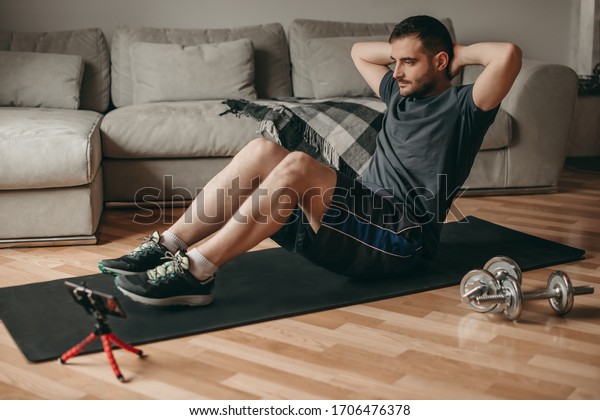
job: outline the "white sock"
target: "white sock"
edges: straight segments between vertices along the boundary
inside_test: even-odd
[[[214,274],[219,268],[215,265],[203,255],[196,248],[186,254],[190,262],[190,273],[199,280],[202,281],[207,279],[214,275]]]
[[[168,230],[161,234],[161,238],[160,243],[168,249],[171,253],[175,254],[179,250],[187,251],[188,245],[176,235]]]

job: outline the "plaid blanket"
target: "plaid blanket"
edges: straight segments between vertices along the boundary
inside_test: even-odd
[[[269,100],[249,102],[244,100],[227,100],[223,102],[230,108],[222,114],[231,113],[248,116],[260,121],[259,134],[264,135],[268,134],[288,150],[306,152],[314,158],[354,178],[362,174],[367,167],[375,150],[377,133],[381,129],[385,104],[377,98],[358,98],[338,98],[326,100],[304,99]]]

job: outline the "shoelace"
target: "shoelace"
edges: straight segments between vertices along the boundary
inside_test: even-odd
[[[147,250],[152,249],[157,247],[157,243],[154,241],[154,237],[153,234],[150,235],[143,238],[144,242],[137,247],[132,251],[128,255],[134,256]]]
[[[168,277],[173,277],[177,273],[183,273],[184,271],[189,269],[189,262],[187,257],[182,256],[178,251],[174,256],[171,252],[167,251],[162,259],[169,260],[169,261],[153,269],[147,271],[148,280],[154,283],[167,278]]]

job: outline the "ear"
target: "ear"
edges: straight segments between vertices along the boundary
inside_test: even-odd
[[[440,52],[434,56],[433,60],[433,64],[437,71],[441,72],[445,71],[449,64],[449,58],[448,54],[444,51]]]

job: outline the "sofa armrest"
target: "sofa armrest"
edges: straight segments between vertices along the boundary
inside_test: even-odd
[[[509,93],[503,101],[501,106],[513,119],[513,138],[504,155],[506,160],[505,188],[536,187],[556,186],[563,166],[567,151],[569,136],[578,88],[578,78],[575,72],[567,66],[545,63],[524,59],[522,68]],[[463,84],[473,83],[482,70],[482,66],[467,66],[463,73]]]

